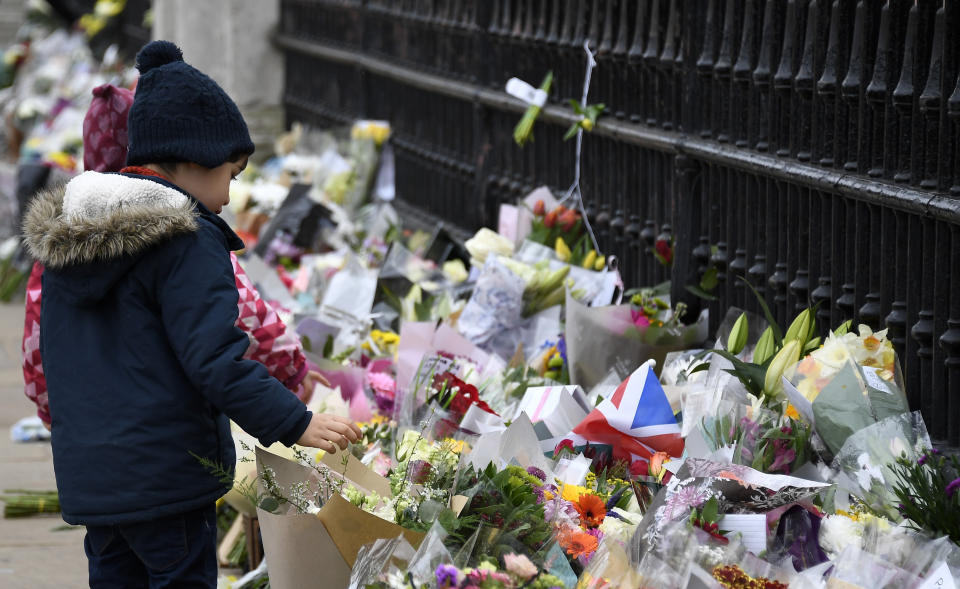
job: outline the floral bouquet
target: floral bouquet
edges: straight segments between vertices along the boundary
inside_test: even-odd
[[[805,480],[789,476],[765,474],[746,466],[693,458],[688,458],[675,476],[655,499],[647,511],[633,542],[638,550],[653,546],[662,539],[668,524],[678,520],[688,520],[694,508],[701,511],[713,498],[717,501],[717,515],[765,514],[793,503],[808,501],[829,485]],[[707,531],[718,531],[724,524],[721,518],[717,530],[703,528]]]
[[[477,387],[462,380],[450,372],[446,371],[433,376],[430,394],[427,401],[428,406],[433,404],[441,410],[441,416],[435,436],[446,437],[456,432],[471,406],[475,406],[484,412],[495,416],[498,414],[481,398]]]
[[[563,262],[586,269],[599,271],[604,269],[606,261],[592,246],[592,242],[585,229],[584,222],[578,210],[558,204],[549,211],[543,199],[536,201],[532,210],[534,217],[531,231],[527,238],[528,240],[554,249],[556,258]]]
[[[892,345],[886,338],[886,331],[874,333],[865,326],[860,326],[860,336],[848,333],[843,326],[828,336],[822,347],[813,351],[794,366],[784,371],[784,378],[790,383],[784,389],[794,406],[814,424],[817,432],[831,454],[836,454],[850,435],[859,430],[885,418],[910,412]]]
[[[837,485],[857,497],[874,512],[898,521],[902,516],[896,507],[905,497],[909,499],[902,509],[912,509],[918,499],[906,493],[899,501],[894,489],[908,489],[910,484],[900,476],[905,473],[902,469],[898,471],[898,461],[919,462],[923,467],[925,453],[931,446],[922,417],[917,413],[907,413],[884,419],[860,430],[850,436],[836,455],[831,466],[837,473],[834,478]],[[916,516],[920,512],[910,511]]]
[[[654,296],[653,291],[633,296],[636,303],[589,308],[570,297],[567,301],[565,335],[571,381],[589,389],[601,382],[611,368],[618,368],[626,372],[649,359],[655,359],[657,367],[662,367],[668,352],[695,347],[706,339],[708,332],[707,314],[705,310],[693,325],[684,325],[681,321],[684,311],[682,305],[675,310],[671,309],[668,296]]]
[[[734,448],[733,459],[735,463],[749,466],[759,472],[789,474],[807,462],[811,453],[809,447],[811,427],[797,415],[788,404],[784,403],[785,409],[782,413],[765,409],[759,406],[754,407],[740,406],[743,414],[738,418],[734,416],[738,413],[717,415],[713,420],[713,427],[704,430],[728,427],[728,431],[715,432],[712,436],[705,433],[705,439],[714,440],[718,432],[725,439],[733,441]],[[713,449],[720,448],[718,444]]]
[[[905,587],[917,587],[921,579],[902,569],[882,558],[854,546],[848,546],[834,561],[834,565],[827,579],[827,588],[862,589]]]
[[[458,567],[452,564],[441,564],[436,567],[432,577],[420,583],[416,583],[409,572],[399,571],[383,575],[379,581],[365,585],[367,589],[531,589],[550,589],[563,587],[563,581],[557,577],[540,569],[524,555],[511,553],[502,556],[502,563],[488,560],[475,567]]]
[[[960,545],[960,475],[960,460],[955,455],[947,456],[936,449],[926,448],[917,456],[902,455],[891,468],[895,477],[891,490],[897,499],[899,513],[912,527],[932,534],[948,536],[954,543]]]

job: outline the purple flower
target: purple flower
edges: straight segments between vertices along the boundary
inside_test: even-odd
[[[917,464],[922,466],[923,465],[924,465],[929,455],[925,454],[924,454],[917,460]]]
[[[945,490],[946,494],[949,498],[952,498],[957,489],[960,488],[960,478],[956,478],[948,484]]]
[[[546,481],[546,476],[545,472],[535,466],[531,466],[527,468],[528,474],[532,475],[542,481]]]
[[[458,579],[459,571],[455,566],[442,564],[436,568],[435,574],[437,581],[438,587],[444,588],[458,585]]]
[[[545,521],[553,521],[560,517],[572,520],[577,519],[579,515],[576,509],[571,503],[564,500],[559,493],[555,493],[553,498],[544,504]]]
[[[769,472],[776,472],[782,469],[785,474],[790,474],[790,466],[796,458],[796,452],[787,445],[789,441],[782,439],[776,439],[774,442],[775,456],[774,461],[768,469]]]
[[[536,495],[536,500],[537,504],[543,504],[545,495],[544,496],[544,491],[542,487],[534,487],[533,490],[535,497]]]

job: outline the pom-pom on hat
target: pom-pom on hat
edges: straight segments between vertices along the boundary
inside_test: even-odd
[[[100,172],[115,172],[123,168],[127,155],[128,134],[127,129],[127,117],[134,99],[133,91],[106,84],[93,88],[93,98],[83,121],[83,153],[84,169]]]
[[[234,102],[215,81],[183,61],[183,55],[179,48],[169,41],[153,41],[143,47],[137,56],[136,61],[140,76],[128,123],[129,145],[126,165],[141,165],[150,163],[191,162],[210,168],[214,168],[241,154],[253,154],[254,148],[247,126]]]

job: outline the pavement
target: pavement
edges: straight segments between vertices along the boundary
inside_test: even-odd
[[[37,589],[87,587],[87,566],[83,548],[84,528],[67,526],[58,516],[49,515],[17,519],[0,518],[0,587],[7,589],[33,588]],[[10,440],[10,427],[21,418],[35,414],[35,406],[24,396],[20,357],[24,315],[22,303],[0,304],[0,489],[52,490],[56,489],[50,443],[15,443]]]

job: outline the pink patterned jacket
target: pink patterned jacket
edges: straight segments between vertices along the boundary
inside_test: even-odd
[[[238,301],[239,315],[237,324],[249,337],[251,343],[244,357],[263,363],[272,376],[278,379],[290,390],[302,398],[304,394],[301,386],[308,369],[299,339],[292,333],[288,333],[286,327],[272,306],[262,299],[254,286],[240,265],[236,256],[230,252],[239,297]],[[40,349],[41,281],[43,266],[37,263],[33,267],[27,286],[25,323],[22,349],[23,370],[26,396],[38,406],[37,414],[45,424],[50,424],[49,405]]]

